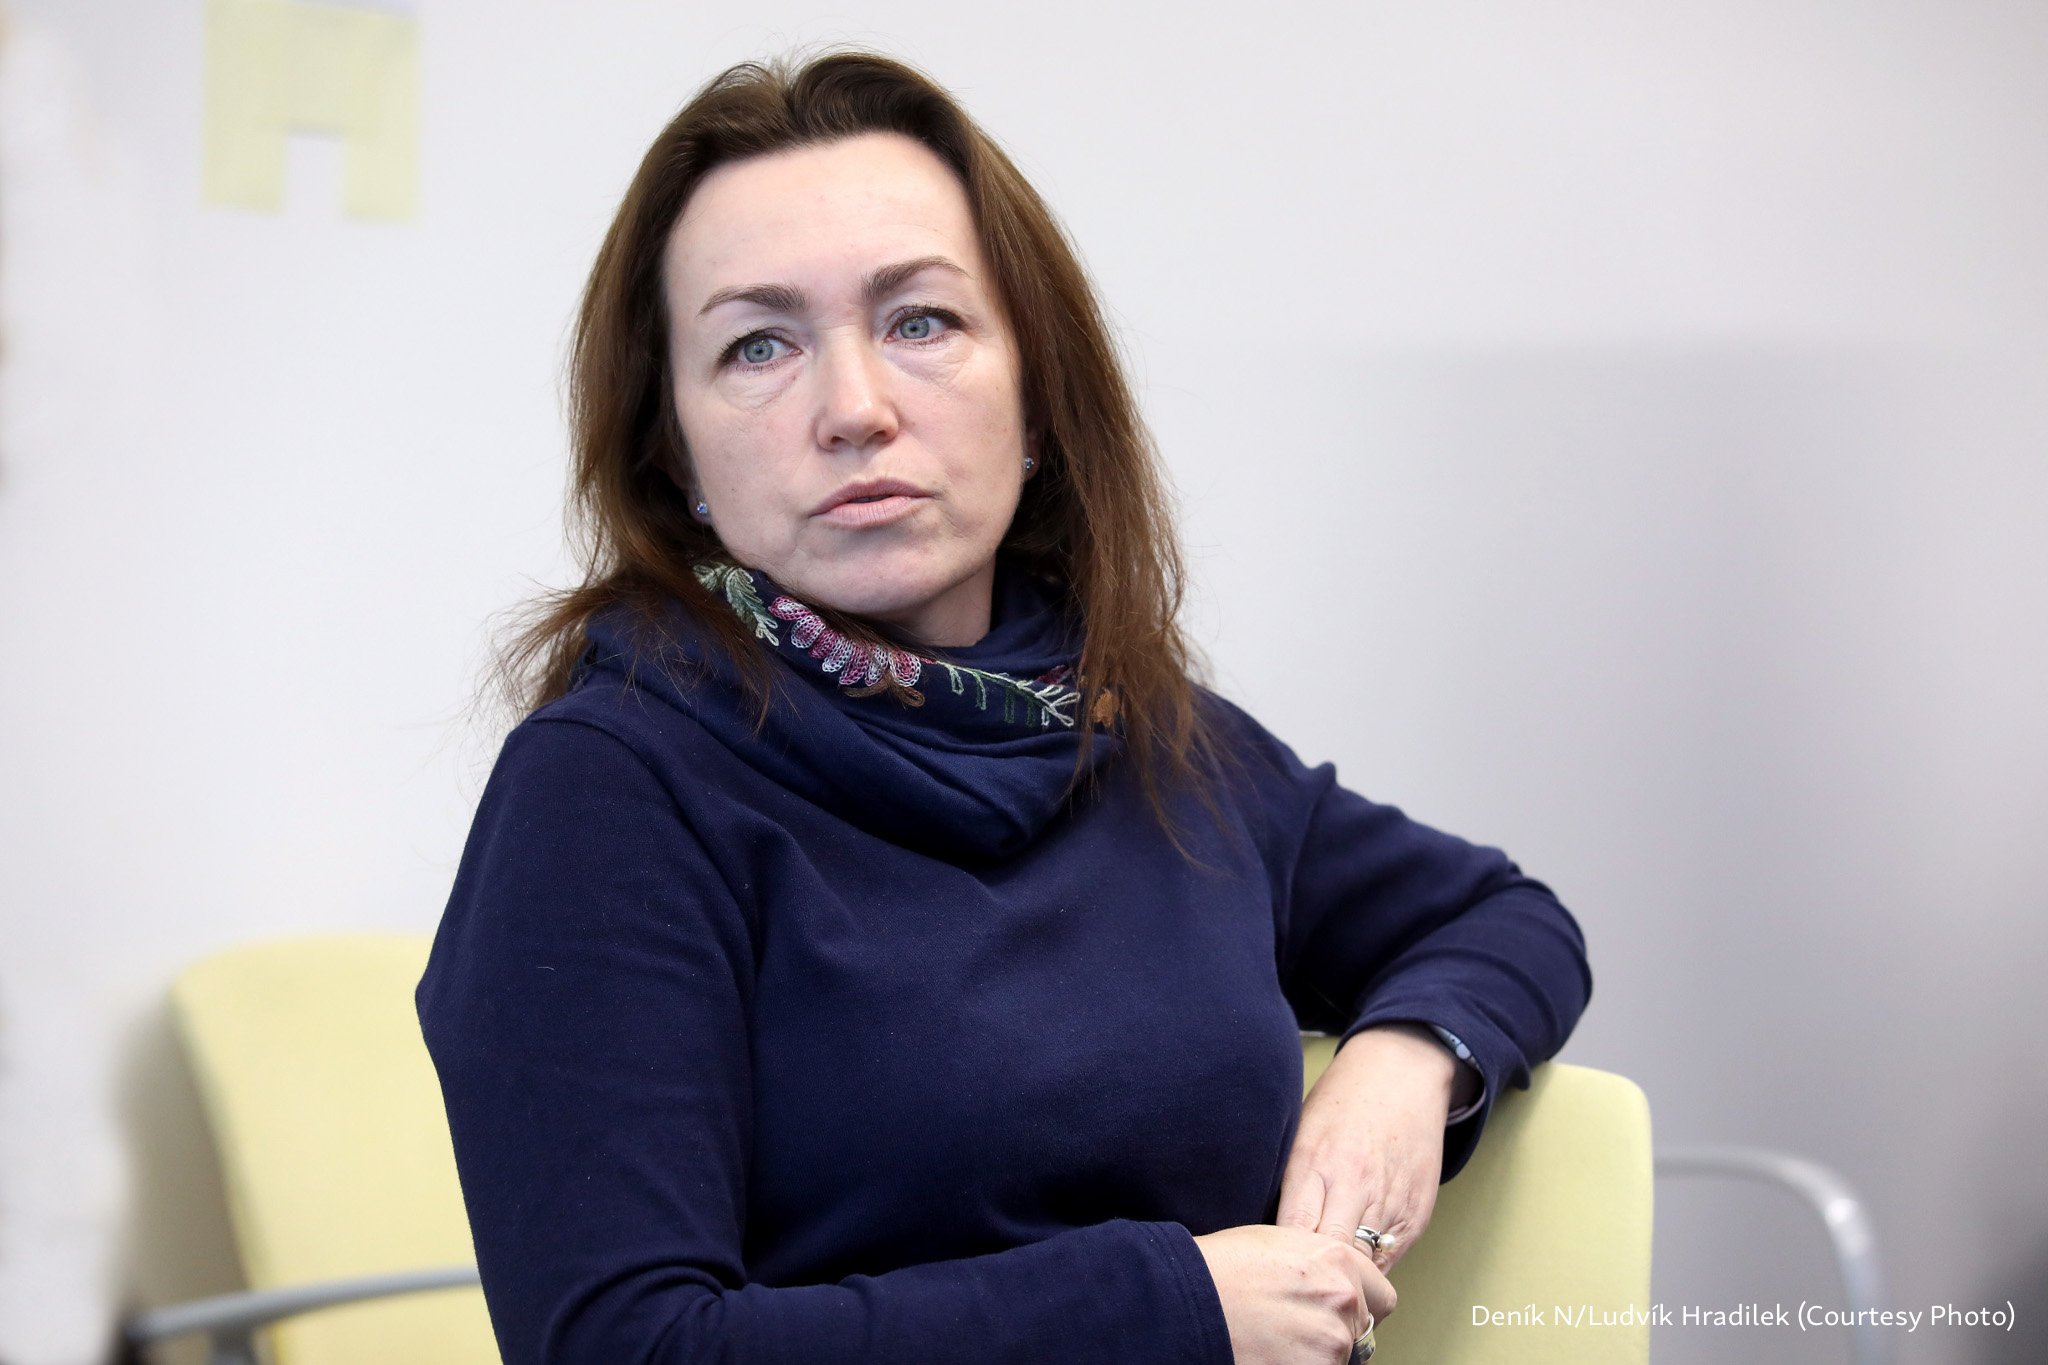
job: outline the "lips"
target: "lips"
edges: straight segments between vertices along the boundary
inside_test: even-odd
[[[913,484],[897,479],[872,479],[859,481],[843,486],[813,510],[812,516],[822,515],[848,503],[863,504],[894,497],[921,498],[930,496],[927,491]]]

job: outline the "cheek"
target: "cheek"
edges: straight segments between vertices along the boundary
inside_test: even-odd
[[[736,532],[743,531],[751,537],[774,534],[774,528],[789,521],[787,499],[781,496],[776,481],[762,477],[762,466],[735,463],[706,476],[705,484],[714,517],[721,527]]]
[[[722,503],[737,514],[743,510],[755,514],[777,505],[777,495],[791,488],[791,479],[778,460],[777,451],[785,448],[762,423],[751,421],[713,421],[702,422],[686,429],[699,488],[718,506]]]
[[[973,451],[970,478],[978,493],[977,501],[1001,509],[1002,504],[1013,503],[1022,491],[1024,449],[1022,419],[1014,387],[1001,382],[992,383],[958,414],[955,433],[963,439],[961,448]]]
[[[972,519],[975,531],[987,538],[999,538],[1009,525],[1021,496],[1022,456],[1009,451],[1006,446],[984,451],[985,458],[979,462],[973,480]]]

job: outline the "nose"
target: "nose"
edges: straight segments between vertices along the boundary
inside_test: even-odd
[[[888,365],[866,338],[848,330],[822,344],[818,368],[818,394],[817,435],[821,446],[834,451],[849,449],[858,452],[893,438],[900,422],[893,391],[893,377]]]

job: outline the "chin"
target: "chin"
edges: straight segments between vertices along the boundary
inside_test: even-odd
[[[805,576],[804,583],[787,582],[790,590],[812,606],[823,606],[860,616],[882,619],[913,614],[943,594],[966,574],[953,575],[931,569],[851,562]]]

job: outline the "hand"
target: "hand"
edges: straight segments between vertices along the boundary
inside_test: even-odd
[[[1394,1246],[1370,1255],[1379,1271],[1389,1271],[1428,1227],[1440,1185],[1445,1127],[1457,1085],[1477,1086],[1428,1028],[1399,1022],[1367,1029],[1346,1040],[1307,1096],[1282,1180],[1276,1225],[1321,1233],[1366,1253],[1354,1232],[1362,1224],[1395,1236]]]
[[[1222,1301],[1235,1365],[1346,1365],[1354,1342],[1372,1320],[1392,1313],[1396,1296],[1393,1288],[1356,1242],[1346,1245],[1307,1230],[1250,1224],[1195,1237]]]

